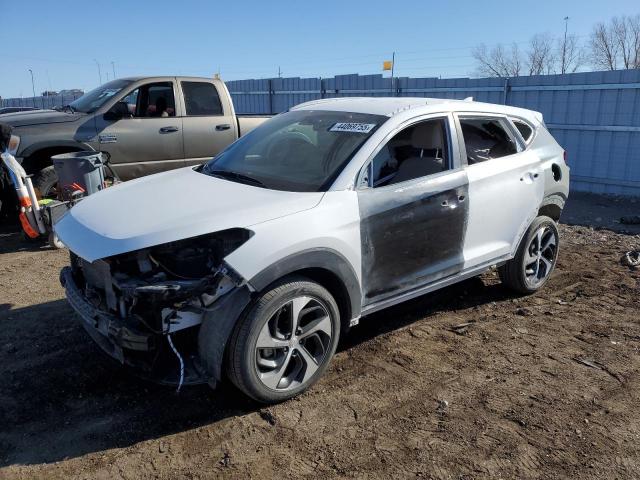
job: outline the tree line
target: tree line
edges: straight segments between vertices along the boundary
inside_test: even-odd
[[[595,25],[586,41],[581,42],[578,36],[566,33],[559,37],[546,33],[537,34],[532,37],[525,48],[521,49],[516,42],[508,46],[500,45],[490,48],[483,44],[478,45],[471,53],[477,63],[477,72],[480,76],[501,77],[563,73],[573,73],[584,67],[590,67],[596,70],[640,69],[640,14],[633,16],[614,17],[608,22],[601,22]]]

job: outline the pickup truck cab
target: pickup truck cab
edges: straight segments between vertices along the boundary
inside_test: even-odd
[[[16,156],[29,174],[33,174],[34,187],[44,196],[53,195],[57,180],[50,157],[60,153],[85,150],[107,151],[111,156],[111,164],[116,174],[123,180],[204,162],[214,156],[242,135],[257,126],[268,117],[236,117],[231,97],[223,81],[209,78],[164,76],[125,78],[111,81],[89,92],[68,105],[55,110],[42,110],[2,115],[2,121],[13,127],[13,134],[20,139]]]
[[[154,360],[168,354],[168,382],[203,381],[215,384],[224,372],[246,394],[262,402],[278,402],[302,392],[321,376],[334,352],[341,333],[376,311],[479,274],[496,266],[504,284],[522,294],[534,293],[546,284],[555,266],[559,245],[557,223],[569,191],[569,172],[562,149],[546,129],[541,114],[519,108],[465,101],[417,98],[345,98],[309,101],[269,120],[203,165],[129,181],[92,195],[71,209],[56,225],[56,232],[71,252],[71,265],[60,274],[68,299],[92,337],[114,358],[152,374],[161,365]],[[159,191],[173,191],[169,201],[155,201]]]

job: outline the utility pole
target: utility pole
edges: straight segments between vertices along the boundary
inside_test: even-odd
[[[33,105],[35,109],[36,107],[36,101],[35,99],[36,95],[35,93],[34,78],[32,69],[28,69],[31,75],[32,84],[33,100]]]
[[[111,61],[112,70],[113,76],[114,81],[116,77],[115,70],[115,65],[114,61]]]
[[[281,72],[282,74],[280,66],[278,66],[278,78],[281,78]]]
[[[101,69],[99,62],[95,59],[94,60],[95,64],[96,63],[98,70],[99,75],[99,79],[100,85],[102,84]]]
[[[563,45],[562,50],[561,68],[561,72],[563,75],[566,71],[567,66],[566,63],[566,59],[567,37],[568,25],[569,17],[567,16],[564,17],[565,24],[565,28]]]
[[[395,96],[394,89],[394,78],[395,58],[395,50],[392,54],[391,76],[391,90],[392,96]]]

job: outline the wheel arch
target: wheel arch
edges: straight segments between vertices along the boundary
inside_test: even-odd
[[[348,327],[351,320],[360,316],[362,300],[359,280],[353,269],[347,260],[339,253],[330,249],[312,249],[299,252],[284,258],[260,272],[247,282],[252,288],[258,291],[264,290],[271,284],[285,277],[292,275],[300,275],[318,283],[329,291],[336,301],[340,311],[341,321],[344,328]]]
[[[198,349],[200,362],[210,383],[215,383],[222,378],[222,370],[232,333],[238,322],[255,300],[258,294],[268,289],[274,283],[291,276],[303,276],[318,283],[329,291],[336,301],[340,313],[342,330],[345,331],[349,326],[351,319],[360,317],[361,308],[361,295],[358,279],[347,260],[338,252],[327,249],[311,249],[286,257],[260,272],[242,286],[237,288],[214,304],[209,310],[202,322],[198,336]]]
[[[87,150],[94,150],[88,145],[76,142],[66,142],[58,142],[32,145],[22,153],[23,159],[22,164],[28,174],[33,174],[51,165],[51,156],[59,154]]]
[[[566,199],[560,194],[553,194],[544,198],[540,207],[538,211],[538,216],[547,216],[553,219],[557,223],[561,216],[565,203]]]

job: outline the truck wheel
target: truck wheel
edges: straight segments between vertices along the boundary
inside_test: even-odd
[[[557,261],[559,242],[559,235],[556,223],[548,216],[539,216],[533,222],[522,239],[515,257],[500,267],[498,272],[503,284],[519,293],[530,294],[538,290],[548,281]]]
[[[44,168],[38,172],[33,177],[32,182],[38,198],[42,199],[46,198],[57,199],[57,188],[58,178],[53,165]]]
[[[229,344],[227,362],[229,378],[239,389],[252,398],[262,403],[275,403],[294,397],[308,388],[319,379],[327,367],[335,351],[339,339],[340,327],[339,310],[331,294],[322,286],[303,277],[291,277],[276,284],[260,297],[236,326]]]

